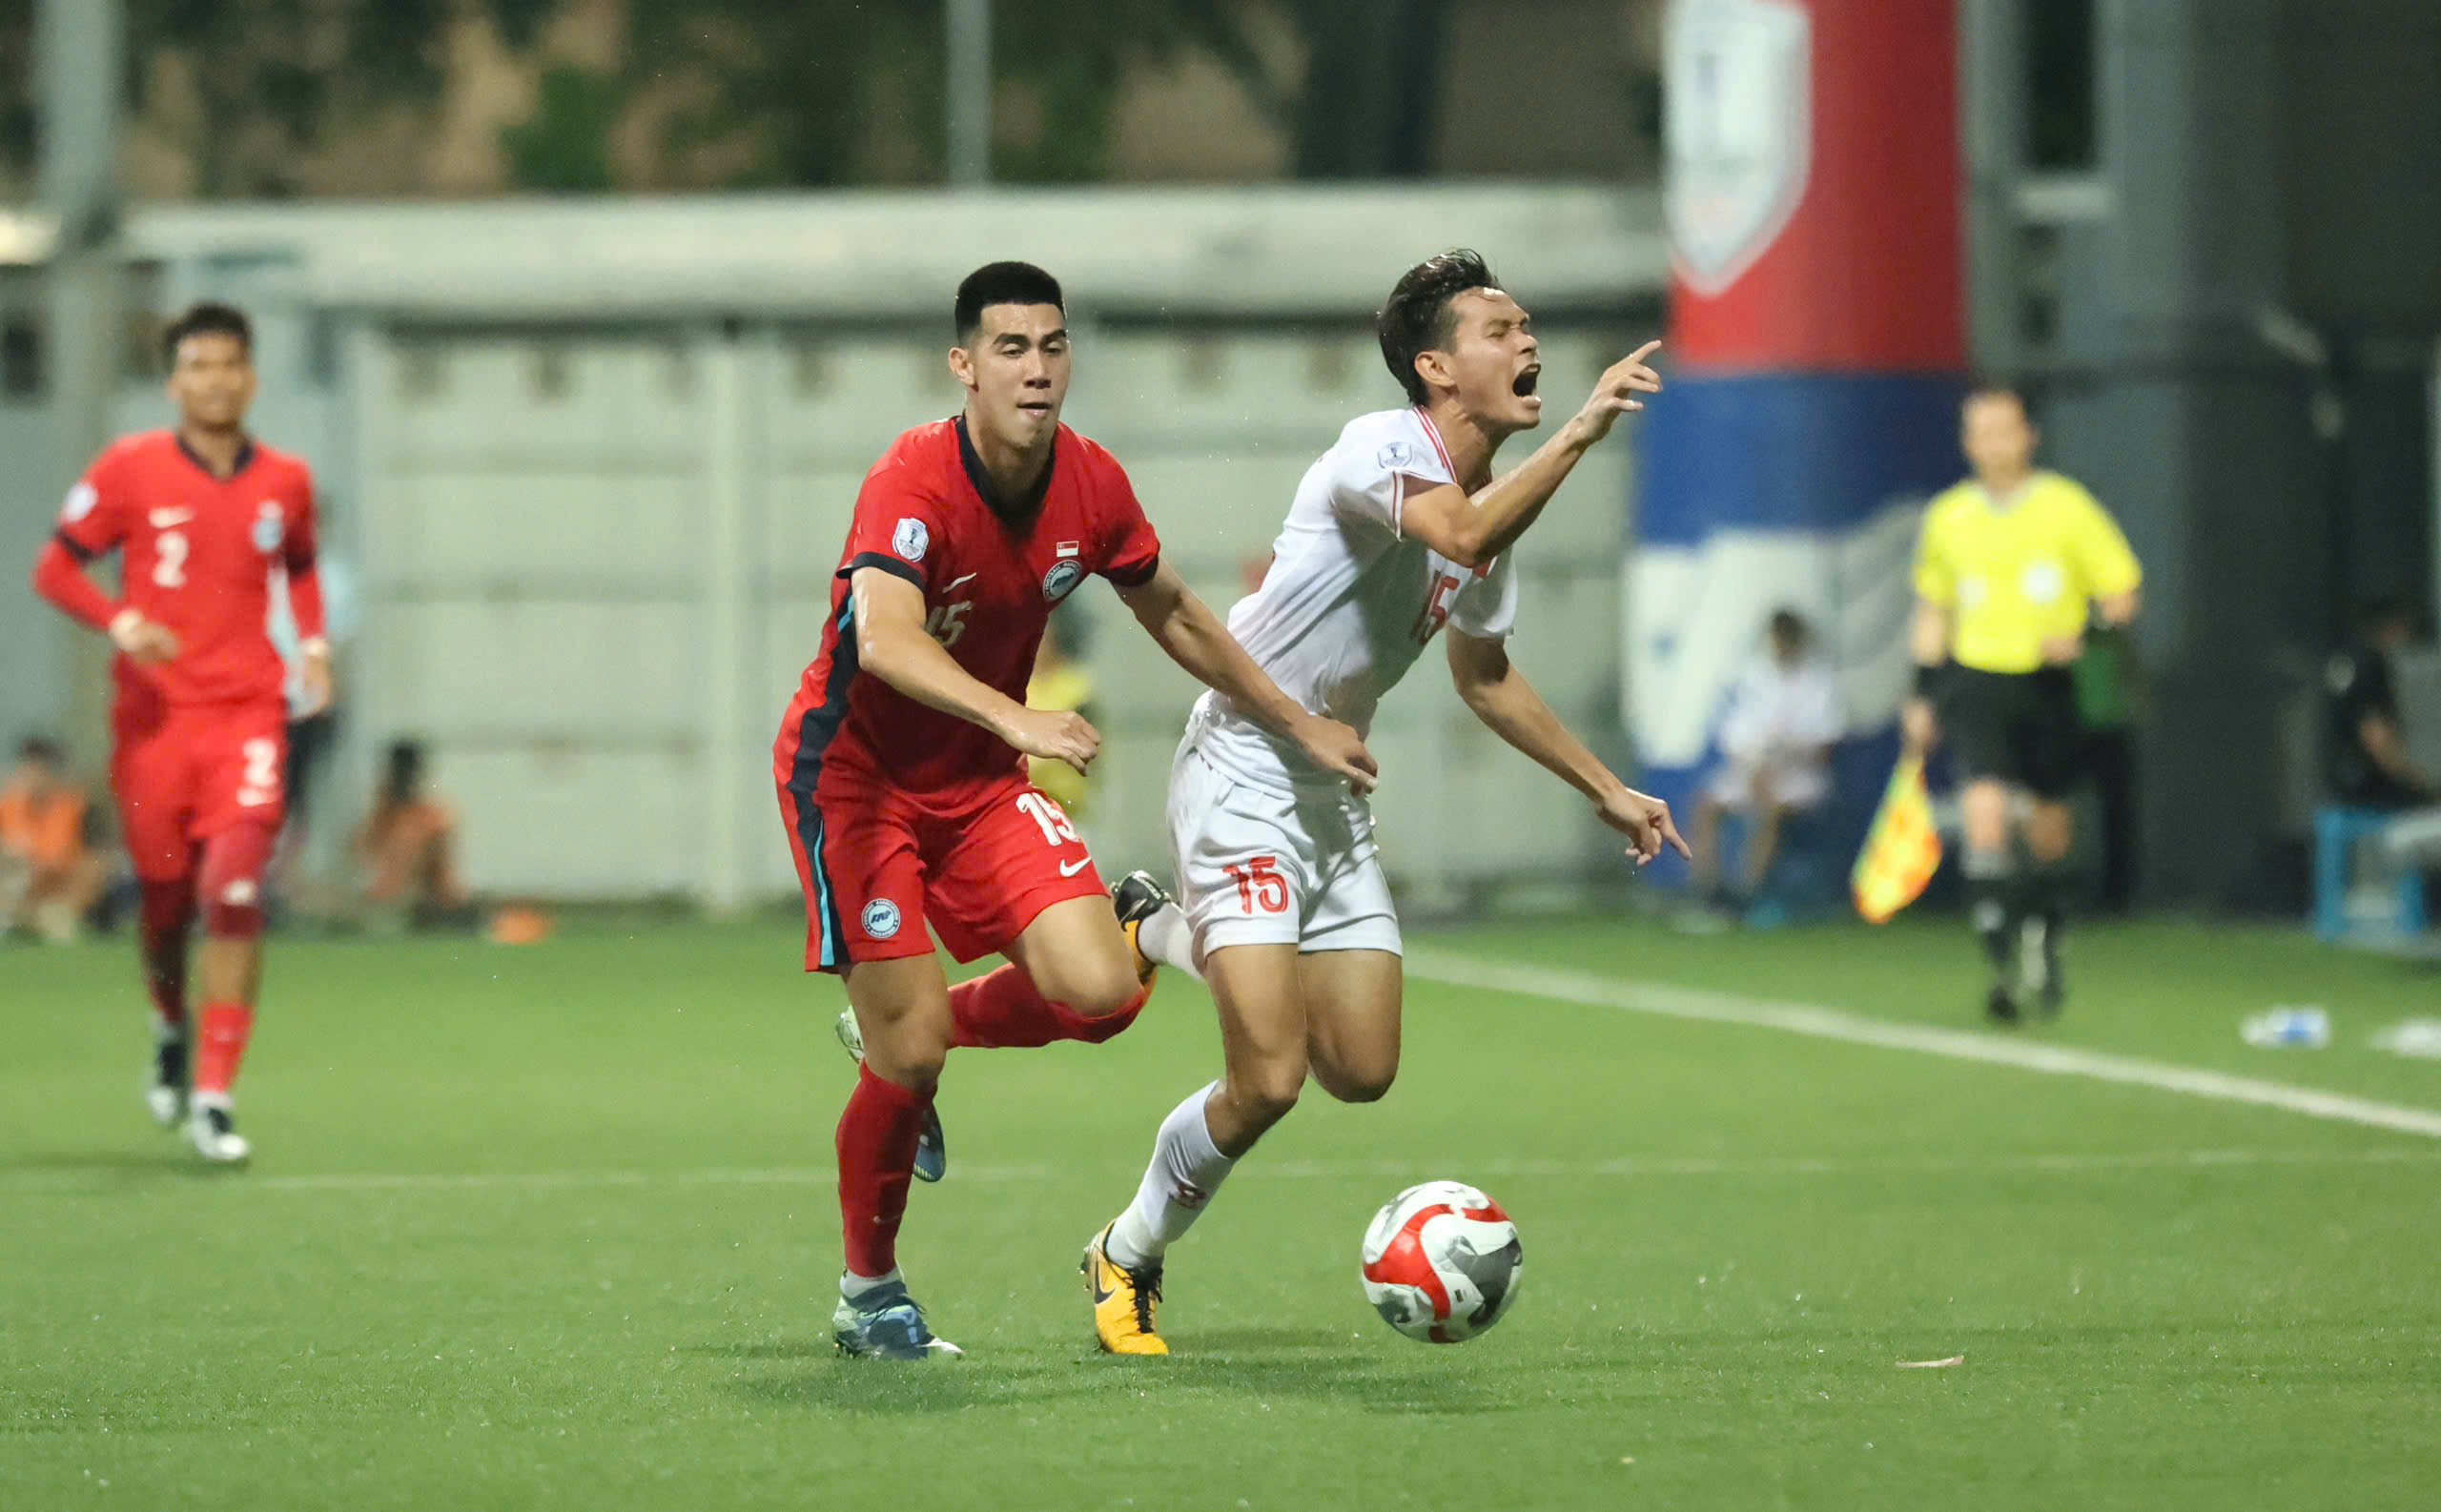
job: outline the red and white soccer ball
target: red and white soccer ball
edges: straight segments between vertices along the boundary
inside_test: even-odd
[[[1364,1239],[1362,1275],[1368,1300],[1391,1326],[1411,1338],[1437,1343],[1461,1343],[1496,1324],[1515,1297],[1522,1263],[1522,1246],[1515,1227],[1502,1208],[1482,1191],[1455,1181],[1432,1181],[1409,1188],[1380,1209]]]

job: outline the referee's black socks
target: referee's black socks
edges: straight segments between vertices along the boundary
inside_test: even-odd
[[[2016,858],[2009,849],[1987,852],[1970,849],[1963,858],[1962,868],[1968,889],[1972,924],[1995,971],[2005,973],[2010,968],[2023,909],[2029,901],[2020,893]]]
[[[2048,862],[2037,859],[2032,862],[2028,874],[2028,912],[2042,921],[2051,937],[2056,940],[2063,925],[2070,886],[2070,868],[2065,860]]]

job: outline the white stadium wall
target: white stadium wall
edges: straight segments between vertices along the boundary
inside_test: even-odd
[[[945,195],[155,213],[135,226],[160,269],[159,306],[210,293],[250,301],[264,328],[263,435],[311,457],[332,505],[331,547],[349,556],[362,584],[339,804],[358,803],[380,743],[405,732],[431,742],[439,784],[465,815],[465,869],[487,891],[574,899],[680,893],[729,908],[793,887],[770,787],[769,746],[795,678],[811,654],[858,480],[893,434],[956,407],[943,364],[949,292],[966,268],[995,255],[1030,256],[1064,276],[1079,338],[1069,419],[1126,463],[1177,566],[1224,611],[1266,550],[1299,475],[1354,414],[1401,402],[1372,342],[1368,316],[1403,266],[1446,243],[1479,244],[1539,317],[1554,415],[1651,323],[1662,264],[1651,204],[1614,190],[1426,188],[1408,191]],[[1480,885],[1535,878],[1574,890],[1618,881],[1580,801],[1473,725],[1431,657],[1385,706],[1376,734],[1386,858],[1418,903],[1456,903]],[[1520,664],[1600,747],[1618,750],[1621,544],[1632,474],[1632,433],[1592,454],[1524,546]],[[1192,687],[1103,588],[1083,593],[1107,746],[1088,829],[1107,870],[1166,866],[1161,787]],[[126,421],[158,423],[157,399],[131,390]],[[1385,239],[1380,226],[1441,228]]]

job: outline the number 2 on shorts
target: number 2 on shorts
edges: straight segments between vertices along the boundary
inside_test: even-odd
[[[1277,868],[1277,857],[1262,855],[1250,858],[1244,865],[1227,864],[1223,868],[1236,884],[1243,910],[1249,914],[1260,912],[1276,914],[1287,911],[1289,896],[1286,879]]]
[[[240,807],[257,807],[271,803],[277,796],[279,780],[279,753],[277,742],[266,737],[246,740],[241,747],[244,767],[236,800]]]

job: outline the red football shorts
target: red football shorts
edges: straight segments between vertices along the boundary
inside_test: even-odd
[[[175,882],[194,871],[197,848],[213,836],[242,825],[258,825],[276,833],[284,815],[285,707],[277,703],[227,705],[171,705],[154,699],[130,697],[115,710],[112,783],[133,871],[144,882]]]
[[[1014,773],[952,797],[929,793],[922,802],[831,764],[824,766],[810,801],[782,782],[778,795],[808,912],[807,970],[837,971],[847,964],[930,954],[926,921],[960,963],[1005,950],[1046,907],[1073,898],[1102,895],[1105,889],[1088,850],[1057,803]]]

